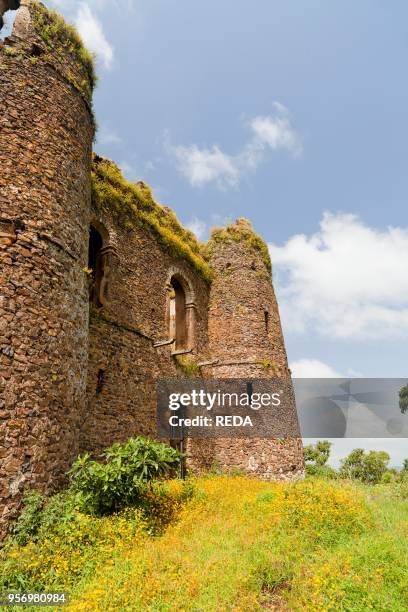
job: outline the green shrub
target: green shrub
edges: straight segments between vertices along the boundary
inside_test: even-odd
[[[162,443],[139,437],[122,444],[117,443],[113,445],[103,453],[107,463],[100,463],[91,459],[88,454],[79,457],[74,463],[70,472],[72,490],[78,494],[77,498],[80,508],[84,511],[92,514],[101,515],[113,513],[127,506],[140,505],[143,501],[148,483],[174,473],[179,466],[182,456],[178,451]]]
[[[62,528],[63,524],[71,521],[75,513],[78,503],[76,495],[70,490],[66,490],[47,498],[35,490],[30,492],[23,498],[23,509],[14,527],[12,534],[12,539],[20,545],[24,545],[31,541],[36,541],[55,532],[57,528]]]
[[[304,458],[306,462],[310,462],[317,466],[325,466],[330,456],[331,443],[326,440],[319,440],[316,444],[312,444],[304,447]]]
[[[367,453],[362,449],[356,448],[341,462],[340,477],[345,478],[356,479],[368,484],[376,484],[380,482],[387,471],[390,456],[384,451],[370,451]]]
[[[380,482],[384,484],[388,484],[394,481],[394,477],[392,473],[393,472],[387,471],[385,472],[384,472],[381,478],[381,480]]]
[[[330,466],[325,465],[306,464],[306,474],[310,476],[315,476],[320,478],[332,480],[338,478],[338,474],[336,470]]]
[[[45,502],[45,497],[36,491],[31,491],[25,495],[22,502],[23,504],[23,509],[13,530],[14,539],[21,545],[25,544],[36,535],[40,527],[41,521],[41,511]]]

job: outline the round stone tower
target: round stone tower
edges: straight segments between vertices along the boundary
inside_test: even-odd
[[[288,367],[278,308],[271,280],[271,264],[267,246],[253,230],[248,220],[240,219],[235,224],[213,232],[209,245],[214,278],[211,288],[208,329],[210,362],[203,369],[204,376],[213,378],[248,379],[282,378],[291,381]],[[236,467],[266,479],[291,478],[301,476],[304,468],[301,438],[273,439],[262,438],[228,439],[215,439],[206,441],[207,449],[211,448],[213,462],[223,468]],[[296,411],[295,404],[291,401],[287,410]]]
[[[87,363],[88,296],[86,275],[91,189],[90,179],[91,149],[94,131],[91,107],[91,93],[94,81],[92,62],[75,31],[37,1],[22,0],[11,35],[0,47],[0,90],[1,94],[0,131],[0,414],[0,530],[15,513],[24,488],[36,488],[45,491],[53,484],[58,484],[77,452],[78,430],[84,412]]]

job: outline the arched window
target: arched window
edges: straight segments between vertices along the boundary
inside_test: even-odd
[[[187,310],[186,309],[186,297],[185,292],[180,282],[177,278],[173,277],[170,282],[169,293],[169,336],[175,340],[175,349],[176,351],[188,348]]]
[[[109,259],[109,248],[104,245],[104,240],[100,232],[94,225],[90,225],[89,242],[88,260],[89,278],[89,301],[99,307],[106,305],[108,292],[108,279],[110,270]]]

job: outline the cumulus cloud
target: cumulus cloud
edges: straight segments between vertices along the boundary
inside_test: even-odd
[[[309,358],[303,358],[291,362],[290,367],[293,378],[352,378],[356,377],[363,378],[362,374],[352,369],[348,368],[345,374],[336,370],[331,366],[317,359]]]
[[[92,11],[90,7],[87,3],[81,3],[79,7],[75,20],[75,24],[86,46],[102,63],[106,68],[110,68],[112,64],[114,53],[113,48],[106,38],[101,24]]]
[[[294,361],[290,365],[293,378],[344,378],[344,376],[325,363],[317,359],[310,359],[305,358]]]
[[[253,131],[255,143],[263,147],[267,146],[274,150],[285,150],[297,158],[302,153],[303,147],[299,136],[292,126],[289,110],[281,104],[275,102],[274,107],[276,112],[275,116],[256,116],[250,123],[251,130]]]
[[[303,234],[295,235],[282,246],[271,244],[270,250],[275,272],[275,278],[284,324],[287,330],[298,331],[312,330],[337,338],[382,338],[408,336],[408,276],[406,272],[408,257],[408,229],[390,227],[382,231],[367,226],[355,215],[325,213],[321,222],[319,232],[309,236]]]
[[[165,139],[165,146],[169,154],[175,161],[178,170],[189,182],[194,187],[200,187],[212,183],[223,189],[237,186],[244,175],[250,171],[254,171],[264,159],[268,150],[277,151],[285,151],[294,157],[299,157],[302,152],[302,145],[300,137],[292,125],[292,121],[289,111],[281,104],[276,101],[273,105],[274,112],[270,115],[253,117],[248,124],[250,138],[241,151],[236,154],[225,153],[217,144],[210,147],[200,147],[196,144],[185,146],[172,144],[167,133]]]
[[[190,183],[194,187],[200,187],[208,183],[215,182],[219,187],[223,188],[227,186],[235,186],[239,181],[240,172],[235,162],[234,158],[222,152],[216,145],[209,149],[204,148],[202,149],[195,145],[190,146],[171,146],[170,150],[176,161],[178,168],[181,173]]]

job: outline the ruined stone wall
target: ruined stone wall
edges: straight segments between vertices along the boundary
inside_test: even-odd
[[[241,219],[236,225],[217,232],[210,243],[211,263],[215,274],[210,293],[209,320],[208,324],[210,364],[202,369],[205,377],[224,378],[290,378],[277,304],[271,280],[268,257],[265,247],[254,234],[249,223]],[[222,469],[237,468],[266,479],[295,477],[302,475],[304,466],[301,440],[297,438],[277,439],[217,439],[202,441],[190,441],[189,446],[189,462],[198,469],[215,465]],[[294,401],[290,410],[295,411]]]
[[[178,366],[172,354],[175,347],[171,344],[154,346],[169,339],[168,310],[168,286],[173,274],[185,280],[187,298],[195,320],[189,357],[198,361],[207,345],[208,286],[184,260],[173,255],[159,243],[156,236],[147,230],[139,227],[125,228],[112,213],[106,210],[102,211],[94,210],[93,221],[105,236],[105,245],[113,251],[107,302],[101,309],[91,305],[89,345],[89,363],[86,413],[81,428],[81,449],[96,453],[115,441],[125,440],[134,435],[157,436],[155,382],[157,378],[184,376],[183,371]]]
[[[46,489],[58,484],[78,449],[78,425],[84,409],[88,350],[87,335],[88,299],[83,269],[86,264],[90,198],[90,168],[93,131],[89,105],[72,81],[86,82],[87,75],[71,54],[46,47],[32,26],[30,9],[24,5],[19,11],[13,36],[0,49],[0,309],[0,530],[16,510],[24,487]]]
[[[46,492],[63,484],[65,473],[78,453],[86,450],[96,455],[108,445],[138,434],[156,437],[156,378],[184,376],[171,335],[169,304],[172,277],[184,288],[189,342],[182,352],[196,363],[208,363],[199,370],[204,377],[289,377],[278,311],[264,252],[254,247],[252,229],[239,226],[246,238],[212,240],[210,251],[215,277],[211,289],[205,263],[195,241],[177,225],[170,211],[142,198],[126,209],[121,202],[134,192],[134,185],[120,186],[122,180],[111,167],[110,201],[91,198],[91,147],[93,132],[91,105],[92,74],[61,21],[53,30],[53,40],[40,29],[48,18],[39,4],[24,0],[19,11],[12,37],[0,48],[0,167],[0,538],[9,519],[16,515],[23,490],[36,488]],[[194,470],[218,465],[223,468],[237,467],[266,478],[291,477],[302,472],[303,463],[300,440],[255,440],[190,441],[187,446],[188,464]],[[104,289],[101,303],[90,303],[91,278],[87,264],[91,225],[100,233],[104,258]]]

